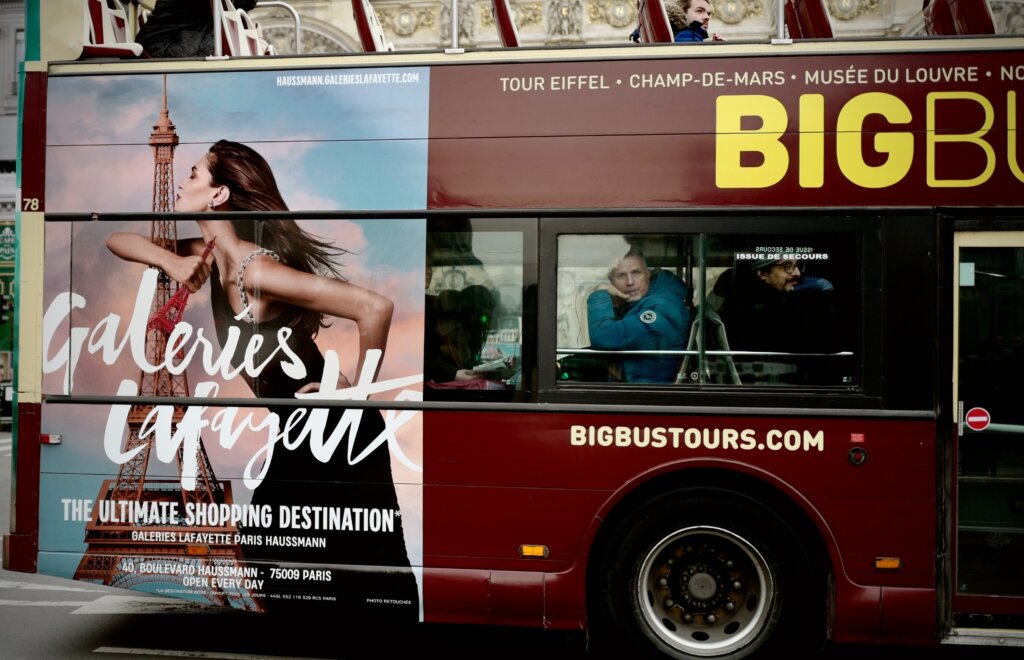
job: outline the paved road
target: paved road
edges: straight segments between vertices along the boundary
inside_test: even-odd
[[[34,660],[46,658],[103,660],[147,656],[230,659],[239,658],[336,658],[346,660],[382,660],[402,656],[411,658],[442,657],[448,660],[582,660],[597,656],[588,651],[584,633],[450,625],[390,626],[386,621],[377,626],[275,619],[246,613],[189,605],[176,600],[135,595],[129,592],[48,577],[0,570],[0,657],[4,660]],[[942,648],[933,650],[847,647],[825,650],[826,659],[972,660],[1022,657],[1021,649]],[[0,529],[8,530],[11,442],[9,433],[0,433]]]

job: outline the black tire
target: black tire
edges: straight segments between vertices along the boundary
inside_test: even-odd
[[[719,489],[693,488],[666,492],[637,507],[617,525],[604,549],[605,558],[594,576],[597,583],[592,606],[599,609],[594,625],[611,629],[592,631],[598,644],[609,641],[635,658],[641,648],[651,655],[680,659],[707,658],[735,660],[778,647],[790,655],[799,647],[810,650],[820,645],[825,626],[825,575],[813,563],[798,535],[781,516],[763,503],[739,493]],[[611,633],[609,640],[602,640],[602,632]]]

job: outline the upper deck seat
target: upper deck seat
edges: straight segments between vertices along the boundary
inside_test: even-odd
[[[502,45],[509,48],[519,47],[520,43],[517,29],[512,11],[510,5],[509,0],[492,0],[492,16],[495,22]]]
[[[387,39],[382,26],[372,6],[368,0],[352,0],[353,14],[356,23],[357,29],[364,52],[381,52],[394,51],[394,44]]]
[[[786,0],[784,9],[785,21],[791,39],[831,39],[834,35],[823,0]]]
[[[241,24],[241,36],[246,42],[246,46],[252,55],[277,55],[276,50],[273,45],[263,38],[259,25],[253,20],[245,10],[241,9],[237,9],[237,14]]]
[[[956,25],[954,24],[952,14],[947,0],[924,0],[924,4],[922,12],[924,21],[925,30],[929,36],[948,36],[957,34]]]
[[[134,42],[134,27],[130,22],[130,15],[127,5],[120,0],[87,0],[83,3],[84,13],[84,26],[82,58],[99,57],[141,57],[143,52],[142,46]]]
[[[992,34],[996,33],[993,15],[988,0],[947,0],[954,25],[958,35],[971,35]]]
[[[663,0],[637,0],[639,43],[674,43],[674,35]]]
[[[218,3],[220,8],[221,24],[221,49],[223,54],[231,57],[272,55],[276,54],[272,45],[261,36],[258,26],[244,9],[236,7],[232,0],[210,0],[215,16]]]
[[[222,4],[221,13],[221,21],[222,29],[221,33],[223,54],[231,56],[244,56],[254,54],[249,51],[247,40],[243,36],[243,26],[237,9],[235,9],[231,0],[221,0]]]

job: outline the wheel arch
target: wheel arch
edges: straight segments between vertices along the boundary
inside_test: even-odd
[[[819,586],[827,591],[828,612],[825,632],[830,636],[833,626],[835,573],[843,571],[841,558],[836,541],[828,525],[813,504],[787,483],[752,466],[710,461],[697,464],[687,464],[665,467],[640,476],[624,485],[607,499],[595,519],[588,537],[586,567],[587,613],[593,608],[592,595],[602,562],[594,560],[608,548],[624,520],[656,496],[665,492],[684,488],[735,495],[756,500],[775,509],[791,526],[814,565],[811,570],[820,571],[826,583]]]

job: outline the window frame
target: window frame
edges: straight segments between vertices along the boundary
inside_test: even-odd
[[[685,211],[673,210],[658,214],[581,214],[563,217],[542,215],[539,220],[539,250],[540,268],[538,294],[537,381],[538,401],[549,403],[592,403],[598,394],[601,401],[623,405],[648,404],[673,406],[799,408],[839,407],[852,408],[882,408],[881,358],[867,359],[868,355],[881,356],[882,340],[882,226],[885,214],[874,211],[855,212],[830,210],[760,210],[747,212]],[[558,242],[560,235],[587,234],[616,235],[670,235],[674,234],[747,235],[752,233],[769,235],[848,234],[853,237],[853,250],[861,286],[856,298],[860,313],[855,330],[859,382],[855,387],[773,385],[769,387],[748,386],[605,383],[557,382],[555,370],[542,368],[556,359]],[[869,260],[864,256],[873,254],[880,258]]]
[[[520,388],[512,392],[511,396],[497,397],[494,392],[469,390],[434,390],[429,396],[424,385],[424,401],[492,402],[496,401],[527,402],[535,400],[537,355],[536,348],[537,309],[536,296],[538,278],[537,231],[538,223],[536,217],[524,216],[500,216],[457,214],[458,215],[428,215],[426,233],[457,233],[469,229],[472,233],[483,232],[521,232],[523,244],[522,267],[522,299],[521,363]],[[424,342],[426,339],[426,328],[424,328]],[[426,254],[425,259],[429,261],[430,255]]]

